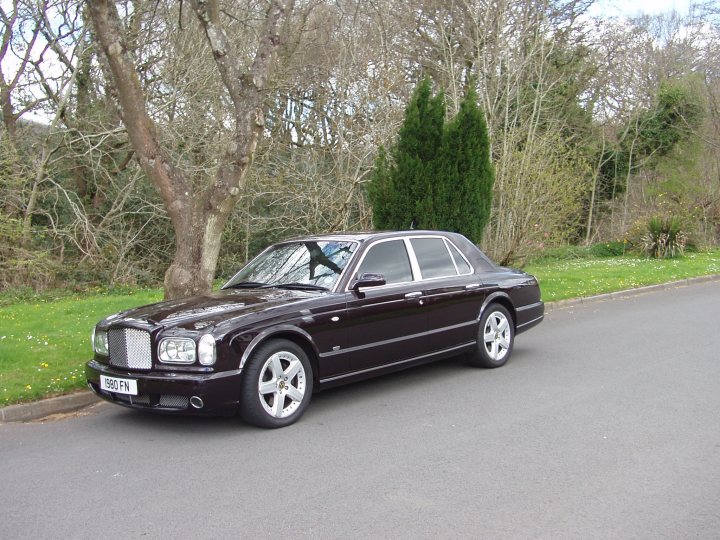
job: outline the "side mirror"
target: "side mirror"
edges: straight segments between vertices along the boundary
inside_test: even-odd
[[[383,274],[375,273],[362,273],[358,278],[351,286],[351,290],[358,291],[362,287],[372,287],[384,285],[387,283]]]

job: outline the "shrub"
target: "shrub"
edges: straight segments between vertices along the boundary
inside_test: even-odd
[[[673,216],[667,218],[653,217],[648,220],[645,232],[640,239],[642,248],[646,256],[656,258],[672,258],[683,255],[686,246],[688,242],[688,236],[682,229],[682,223],[677,217]]]
[[[48,251],[31,251],[22,247],[22,224],[20,220],[0,213],[0,291],[8,288],[26,286],[36,289],[44,289],[55,285],[57,274],[62,265],[52,258]]]
[[[621,256],[625,254],[628,248],[627,243],[622,241],[611,241],[613,242],[608,242],[593,244],[589,249],[590,254],[595,257],[612,257]]]

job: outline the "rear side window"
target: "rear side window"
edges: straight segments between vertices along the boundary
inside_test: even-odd
[[[457,249],[452,243],[448,242],[447,244],[457,267],[458,271],[460,275],[469,274],[472,270],[470,266],[462,256]]]
[[[443,239],[439,238],[416,238],[411,240],[411,244],[416,255],[423,279],[451,276],[458,275],[450,253],[447,248]]]
[[[365,273],[379,273],[384,275],[387,284],[396,283],[409,282],[413,280],[411,266],[403,240],[391,240],[393,241],[382,242],[375,245],[370,248],[362,262],[358,271],[358,275]]]

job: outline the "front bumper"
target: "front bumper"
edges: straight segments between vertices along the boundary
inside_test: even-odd
[[[128,371],[103,364],[91,359],[86,365],[85,371],[88,385],[93,392],[103,399],[126,407],[168,413],[204,415],[232,415],[237,413],[240,393],[240,370],[235,370],[206,374],[198,374],[175,372],[142,372]],[[130,395],[103,390],[100,386],[100,375],[137,381],[137,395]],[[190,404],[192,396],[202,399],[202,407],[198,408]],[[199,400],[192,400],[197,404]]]

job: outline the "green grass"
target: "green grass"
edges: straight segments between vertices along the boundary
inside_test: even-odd
[[[105,316],[124,309],[158,301],[162,298],[162,290],[128,290],[119,295],[111,293],[74,295],[58,294],[59,300],[45,294],[36,298],[0,307],[0,406],[68,392],[85,386],[84,375],[84,364],[92,355],[90,336],[95,323]]]
[[[682,258],[659,260],[627,255],[618,257],[557,259],[545,258],[529,262],[524,270],[537,276],[540,283],[543,300],[547,302],[571,298],[588,296],[668,282],[710,274],[720,274],[720,251],[688,253]]]
[[[0,292],[0,406],[63,393],[85,387],[83,373],[85,361],[92,356],[90,334],[95,323],[105,316],[128,308],[158,301],[162,296],[162,290],[128,289],[117,291],[97,291],[80,293],[69,291],[52,291],[39,294],[26,290]],[[598,257],[596,252],[576,248],[545,253],[543,257],[529,262],[525,270],[537,276],[541,285],[543,300],[550,301],[592,295],[709,274],[720,274],[720,251],[686,254],[684,258],[668,260],[652,260],[634,256]]]

